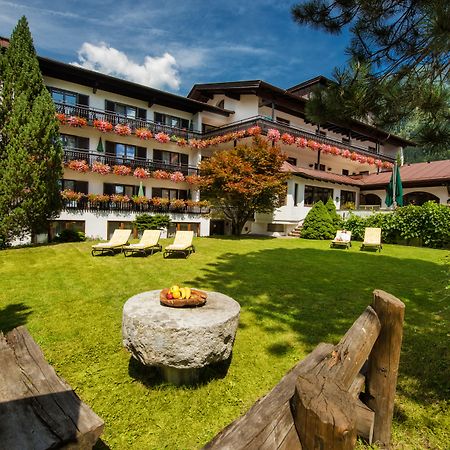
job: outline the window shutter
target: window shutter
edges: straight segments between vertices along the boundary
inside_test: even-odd
[[[181,165],[183,165],[187,166],[189,161],[189,158],[187,154],[184,154],[180,153],[180,161]]]
[[[89,106],[89,96],[87,95],[82,94],[78,94],[78,98],[77,99],[78,105],[87,106]]]
[[[105,110],[111,112],[115,112],[115,103],[111,101],[107,100],[105,100]]]
[[[137,158],[144,159],[146,159],[147,155],[147,149],[144,147],[138,147],[140,146],[136,147],[136,154]]]
[[[106,141],[105,144],[105,151],[107,154],[114,155],[115,153],[115,143],[108,141]]]
[[[145,109],[139,108],[138,107],[137,113],[137,117],[142,120],[146,121],[147,119],[147,111]]]

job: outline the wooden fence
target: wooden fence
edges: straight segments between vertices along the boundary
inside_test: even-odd
[[[373,302],[354,323],[337,345],[321,343],[302,361],[291,370],[270,393],[256,402],[248,412],[225,428],[204,449],[248,449],[345,450],[355,448],[358,434],[369,443],[376,442],[389,449],[391,428],[403,330],[404,304],[392,295],[380,290],[375,290]]]

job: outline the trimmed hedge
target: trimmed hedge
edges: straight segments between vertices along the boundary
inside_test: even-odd
[[[421,206],[410,205],[398,208],[392,213],[377,213],[365,218],[359,217],[351,214],[349,218],[344,222],[344,228],[352,231],[352,238],[356,240],[362,240],[364,235],[364,229],[367,227],[380,227],[382,230],[382,238],[383,242],[390,243],[421,245],[434,248],[450,248],[450,207],[438,204],[430,201]]]

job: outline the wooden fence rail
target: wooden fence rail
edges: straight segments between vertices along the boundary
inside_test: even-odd
[[[370,443],[376,442],[388,449],[390,444],[391,427],[403,329],[404,305],[400,300],[381,290],[375,290],[373,302],[354,323],[337,345],[321,343],[302,361],[291,370],[269,394],[257,401],[247,413],[229,425],[203,448],[208,449],[248,449],[343,450],[354,449],[358,435]]]

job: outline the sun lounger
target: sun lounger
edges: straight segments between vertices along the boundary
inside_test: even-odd
[[[165,258],[170,255],[176,253],[182,253],[186,258],[191,253],[195,253],[195,249],[192,242],[194,235],[194,231],[176,231],[175,238],[173,244],[166,247],[164,251],[163,256]]]
[[[381,240],[381,228],[366,228],[365,231],[364,237],[364,241],[361,246],[361,250],[367,249],[370,248],[374,248],[377,250],[381,251],[382,247]]]
[[[123,252],[125,256],[127,256],[138,253],[143,254],[145,257],[149,251],[152,255],[156,251],[162,251],[162,246],[158,243],[161,235],[161,230],[144,230],[144,231],[139,243],[131,244],[123,247]]]
[[[347,248],[351,247],[351,236],[352,232],[347,230],[338,230],[336,234],[336,236],[330,244],[330,247],[343,247]]]
[[[102,254],[106,253],[114,255],[117,250],[121,251],[123,247],[127,244],[129,239],[131,235],[132,230],[126,229],[116,229],[111,237],[110,241],[104,243],[100,243],[92,246],[92,256],[95,256],[97,254]]]

